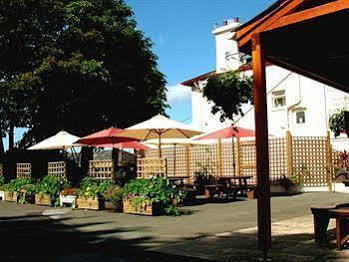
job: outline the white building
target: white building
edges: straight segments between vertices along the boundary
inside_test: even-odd
[[[325,136],[328,129],[328,119],[331,114],[343,108],[349,108],[349,94],[343,92],[282,68],[270,64],[266,66],[268,113],[268,117],[269,133],[276,136],[284,136],[286,131],[290,130],[293,136]],[[231,70],[240,70],[242,74],[252,75],[252,71],[251,67],[247,66],[242,67],[241,59],[241,54],[239,54],[237,44],[234,40],[235,30],[240,24],[237,18],[233,20],[224,22],[223,26],[218,27],[212,32],[216,40],[216,70],[213,71],[184,82],[182,84],[191,87],[192,109],[192,125],[196,128],[205,131],[211,131],[227,126],[230,122],[221,123],[218,114],[214,115],[211,112],[212,105],[203,95],[203,88],[209,76]],[[254,129],[254,106],[245,104],[243,108],[245,114],[243,117],[235,116],[235,124],[238,126]]]

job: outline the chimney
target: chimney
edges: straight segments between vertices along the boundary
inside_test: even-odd
[[[224,26],[228,25],[228,21],[226,20],[224,21],[223,22],[223,26]]]
[[[236,17],[233,19],[235,23],[239,23],[239,17]]]

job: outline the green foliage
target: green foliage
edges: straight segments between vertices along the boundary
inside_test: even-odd
[[[344,120],[345,116],[344,117],[346,109],[343,109],[338,112],[331,115],[329,119],[329,126],[330,130],[334,133],[335,137],[339,136],[341,132],[345,130],[345,124]]]
[[[180,212],[178,208],[174,203],[174,202],[178,204],[183,202],[184,197],[184,193],[175,186],[170,183],[168,179],[157,177],[150,179],[137,179],[133,180],[126,184],[124,188],[124,196],[130,201],[133,206],[138,207],[145,203],[157,203],[164,207],[164,210],[167,215],[175,215],[176,211]]]
[[[59,177],[48,175],[39,180],[35,188],[36,193],[44,195],[49,195],[51,199],[51,201],[54,206],[58,206],[59,204],[59,198],[60,192],[64,189],[69,188],[69,183],[63,179]]]
[[[124,192],[122,188],[118,186],[112,186],[114,187],[110,187],[104,194],[104,199],[108,201],[110,201],[115,205],[117,209],[121,210],[122,208],[122,204]]]
[[[101,182],[96,181],[89,177],[85,177],[82,181],[78,190],[78,195],[82,197],[91,197],[95,198],[96,197],[103,197],[108,190],[112,187],[115,186],[114,182],[106,180]]]
[[[19,178],[11,180],[8,184],[4,184],[2,187],[2,190],[10,192],[19,194],[25,186],[33,183],[33,181],[31,179],[27,178]]]
[[[234,120],[233,117],[235,115],[243,115],[242,109],[242,105],[246,103],[253,103],[253,79],[249,77],[241,76],[236,72],[229,71],[231,72],[221,73],[223,74],[218,74],[208,79],[208,81],[204,89],[204,96],[209,100],[214,102],[214,106],[212,108],[212,113],[215,114],[219,111],[221,115],[220,118],[222,122],[228,119]]]
[[[5,183],[5,177],[4,176],[0,176],[0,189]]]

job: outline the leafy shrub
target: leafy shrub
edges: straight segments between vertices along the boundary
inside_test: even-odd
[[[50,196],[51,200],[51,202],[54,206],[58,206],[59,204],[59,198],[60,192],[64,189],[70,187],[69,183],[62,178],[54,176],[49,175],[44,177],[36,184],[36,185],[35,189],[36,193]]]
[[[5,183],[5,177],[4,176],[0,176],[0,187],[2,187]]]
[[[20,193],[25,185],[33,184],[32,183],[33,181],[29,178],[19,178],[11,180],[8,184],[4,184],[2,187],[3,190],[6,191],[14,193]]]
[[[107,180],[100,182],[96,181],[89,177],[85,177],[82,181],[78,190],[78,195],[82,197],[82,196],[87,197],[94,197],[92,198],[98,197],[102,197],[108,189],[114,186],[115,184],[111,181]]]
[[[117,210],[122,210],[122,206],[123,196],[124,192],[122,188],[118,186],[112,186],[114,187],[110,187],[104,194],[104,196],[105,200],[110,201],[114,204]]]
[[[180,190],[174,185],[170,184],[169,180],[162,178],[159,177],[151,179],[137,179],[133,180],[126,184],[124,191],[124,197],[131,202],[132,205],[137,208],[138,207],[145,203],[157,203],[161,205],[167,215],[180,215],[180,211],[174,203],[178,204],[183,202],[184,197],[184,193]]]
[[[345,131],[345,120],[344,122],[345,116],[345,111],[347,110],[342,109],[342,110],[338,112],[331,115],[329,119],[329,127],[332,132],[334,132],[335,137],[339,136],[342,131]]]

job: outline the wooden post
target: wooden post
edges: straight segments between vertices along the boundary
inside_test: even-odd
[[[293,155],[292,140],[292,136],[290,131],[286,131],[286,148],[287,166],[287,173],[288,177],[292,176],[293,174]]]
[[[189,150],[189,146],[187,143],[185,146],[185,153],[186,169],[186,176],[189,177],[190,175],[190,159]]]
[[[257,203],[258,225],[258,247],[263,251],[265,259],[269,249],[271,246],[271,222],[270,199],[269,163],[268,127],[266,83],[265,68],[265,62],[263,46],[261,39],[261,33],[257,33],[252,36],[252,58],[253,76],[254,82],[253,87],[254,97],[255,119],[256,145],[257,173]]]
[[[217,160],[218,176],[221,177],[222,175],[222,148],[221,139],[218,139],[217,146]]]
[[[332,192],[332,156],[332,151],[330,137],[330,131],[327,131],[326,148],[326,158],[327,182],[328,187],[330,192]]]
[[[237,137],[237,176],[241,176],[241,152],[240,143],[240,139],[241,138]]]

